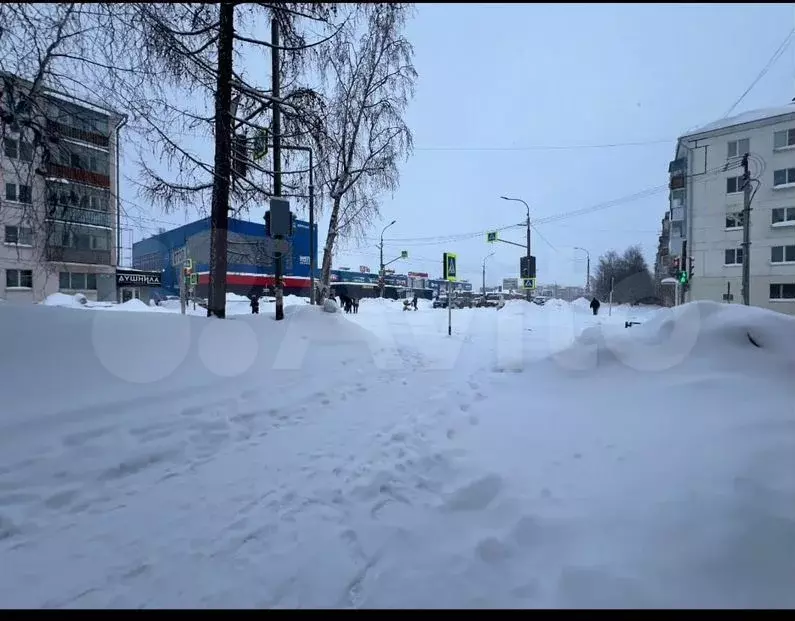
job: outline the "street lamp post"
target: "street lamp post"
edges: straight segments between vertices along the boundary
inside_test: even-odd
[[[574,247],[575,250],[580,250],[585,252],[587,257],[587,264],[586,285],[585,289],[587,298],[590,294],[590,254],[588,250],[584,248],[580,247]]]
[[[384,243],[383,239],[385,231],[390,227],[396,223],[396,220],[392,220],[389,224],[385,226],[381,233],[380,238],[380,242],[379,246],[380,252],[380,268],[379,272],[380,288],[380,297],[383,298],[385,289],[384,283],[385,273],[384,257],[383,252]]]
[[[530,268],[531,258],[531,238],[530,215],[529,205],[523,199],[501,196],[500,198],[507,201],[521,202],[526,208],[526,252],[528,269]],[[531,296],[530,290],[528,290],[527,295],[528,300],[530,300]]]
[[[486,263],[487,259],[493,256],[496,252],[491,252],[483,258],[482,267],[482,293],[484,304],[485,306],[485,298],[486,294],[485,290],[486,284]]]

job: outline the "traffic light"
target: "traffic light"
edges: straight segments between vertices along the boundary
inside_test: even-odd
[[[683,285],[689,284],[688,283],[689,279],[689,275],[687,271],[683,270],[679,272],[679,283]]]
[[[692,256],[689,259],[688,281],[688,282],[693,279],[694,273],[694,260]]]

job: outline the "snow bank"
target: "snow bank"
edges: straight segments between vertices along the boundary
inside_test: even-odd
[[[81,303],[79,298],[82,294],[69,295],[58,292],[51,294],[41,302],[41,304],[47,306],[71,308],[86,308],[85,304]],[[82,296],[84,300],[86,296]]]
[[[403,313],[397,303],[369,299],[357,315],[328,314],[307,305],[286,306],[284,322],[250,314],[223,321],[171,313],[75,313],[60,308],[0,306],[4,399],[0,422],[0,602],[7,607],[749,607],[795,607],[795,508],[795,319],[757,309],[703,303],[647,312],[641,325],[625,330],[621,319],[509,303],[502,311],[454,310],[454,335],[446,336],[446,312]],[[493,337],[510,325],[508,344],[542,342],[569,325],[573,341],[561,352],[519,369],[493,364]],[[460,363],[444,370],[428,366],[445,344],[459,348]],[[399,366],[375,365],[392,338]]]

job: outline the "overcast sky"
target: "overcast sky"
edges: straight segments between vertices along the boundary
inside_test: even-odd
[[[531,238],[540,282],[574,286],[585,283],[585,254],[573,247],[587,248],[594,264],[601,253],[639,243],[652,266],[662,217],[667,207],[667,189],[643,198],[620,201],[605,209],[544,223],[544,219],[624,198],[665,184],[677,137],[689,129],[723,117],[758,75],[795,24],[793,5],[520,5],[419,5],[406,33],[415,47],[415,64],[420,79],[406,118],[415,135],[415,152],[403,166],[399,191],[382,197],[382,216],[358,249],[353,244],[336,258],[334,267],[368,265],[374,273],[378,268],[378,237],[384,225],[397,220],[385,236],[387,261],[407,250],[411,258],[393,264],[397,271],[425,271],[439,277],[443,251],[457,252],[460,275],[480,284],[482,259],[494,251],[486,266],[489,285],[518,274],[520,248],[501,243],[489,245],[479,232],[524,222],[525,208],[519,203],[500,200],[500,194],[524,199],[531,206],[531,221],[540,220]],[[793,44],[732,112],[785,104],[795,97],[795,48]],[[196,213],[165,216],[144,206],[132,183],[122,182],[122,198],[135,203],[137,219],[125,221],[124,240],[129,261],[131,242],[156,233],[159,226],[177,225],[201,217]],[[500,237],[524,244],[523,227],[500,232]],[[319,233],[321,254],[329,219],[321,217]],[[248,218],[261,221],[262,212],[252,211]],[[122,166],[135,167],[132,156]]]

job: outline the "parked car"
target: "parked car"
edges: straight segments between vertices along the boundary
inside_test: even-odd
[[[448,304],[448,295],[440,295],[434,299],[432,304],[432,308],[436,309],[437,308],[447,308]]]

